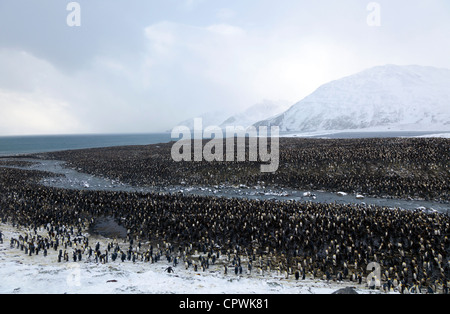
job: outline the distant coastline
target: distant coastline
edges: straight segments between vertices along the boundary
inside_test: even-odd
[[[162,133],[134,134],[96,134],[74,135],[41,135],[19,136],[0,136],[0,157],[13,156],[69,150],[123,146],[146,145],[164,143],[168,143],[173,141],[169,132]],[[344,131],[333,131],[311,132],[304,133],[298,132],[281,132],[280,136],[285,137],[299,137],[343,139],[381,137],[379,138],[394,137],[450,137],[450,131],[390,131],[386,132],[378,131],[370,131],[346,130]]]

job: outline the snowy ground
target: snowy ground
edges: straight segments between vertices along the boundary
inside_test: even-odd
[[[365,134],[376,137],[383,136],[402,137],[411,138],[409,137],[422,138],[450,138],[450,130],[447,129],[443,130],[436,130],[431,127],[429,128],[415,128],[414,125],[407,125],[402,127],[394,128],[376,127],[372,128],[360,129],[332,130],[327,130],[311,132],[287,132],[280,135],[281,137],[312,138],[338,138],[340,137],[335,135],[341,135],[345,134],[344,138],[358,138]],[[405,135],[401,133],[411,133],[411,135]],[[414,135],[418,133],[426,133],[428,134]]]
[[[441,133],[437,134],[434,134],[418,136],[417,138],[450,138],[450,133]]]
[[[328,283],[318,280],[296,281],[293,276],[289,279],[273,274],[261,276],[256,274],[236,276],[231,271],[225,276],[220,266],[212,266],[207,273],[199,272],[194,272],[192,268],[186,271],[182,265],[175,268],[175,272],[169,275],[165,270],[169,265],[165,262],[159,262],[154,264],[139,262],[111,262],[107,264],[97,264],[93,262],[69,263],[57,263],[57,252],[50,250],[47,258],[41,254],[37,256],[28,256],[18,249],[10,247],[10,237],[17,237],[24,232],[8,225],[0,224],[0,229],[3,234],[3,244],[0,244],[0,293],[5,294],[65,294],[133,294],[137,293],[156,294],[302,294],[329,294],[339,289],[350,286],[355,286],[355,283]],[[97,241],[104,243],[111,240],[96,237],[90,241]],[[371,293],[361,286],[356,290],[360,293]]]

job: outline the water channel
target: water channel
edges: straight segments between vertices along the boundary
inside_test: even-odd
[[[1,159],[11,164],[0,166],[25,170],[32,170],[43,171],[58,175],[53,177],[47,177],[41,180],[41,184],[48,187],[82,190],[113,191],[148,193],[180,193],[186,195],[193,195],[238,198],[304,202],[355,204],[375,205],[384,207],[395,208],[400,208],[410,210],[423,210],[429,212],[435,211],[448,214],[450,211],[450,204],[422,200],[386,198],[380,197],[378,198],[368,197],[340,192],[311,191],[297,190],[288,188],[275,190],[263,187],[248,187],[243,185],[237,186],[190,186],[184,185],[164,187],[137,187],[113,180],[105,178],[98,177],[81,172],[81,169],[73,169],[65,166],[65,162],[61,161],[24,158],[15,158],[13,159]],[[22,162],[21,166],[15,166],[14,163],[19,164],[16,162]]]

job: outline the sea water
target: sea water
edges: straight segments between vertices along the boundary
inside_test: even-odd
[[[28,154],[68,150],[95,148],[136,145],[146,145],[162,143],[167,143],[172,140],[170,133],[153,133],[149,134],[118,134],[96,135],[64,135],[34,136],[14,136],[0,137],[0,156],[10,156]]]

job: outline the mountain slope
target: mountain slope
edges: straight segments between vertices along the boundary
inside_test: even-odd
[[[264,100],[263,102],[256,104],[241,112],[230,116],[230,113],[223,111],[213,111],[205,113],[196,118],[202,118],[202,127],[204,128],[208,126],[219,126],[224,129],[228,126],[241,126],[246,128],[263,119],[274,116],[283,112],[289,108],[289,103],[282,101],[276,101]],[[194,129],[194,118],[193,118],[180,122],[178,125],[187,127],[192,130]]]
[[[373,128],[388,129],[406,129],[415,130],[419,129],[450,130],[450,70],[418,66],[402,66],[389,65],[372,68],[359,73],[324,85],[282,114],[256,123],[255,126],[266,125],[279,125],[282,131],[309,131],[365,129]]]
[[[289,108],[288,102],[278,101],[277,102],[266,100],[262,102],[252,106],[246,110],[230,117],[221,124],[220,127],[224,128],[228,126],[241,126],[246,128],[266,118],[275,116],[283,112]]]

